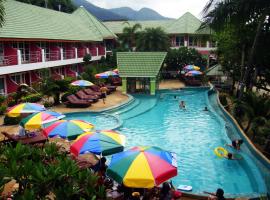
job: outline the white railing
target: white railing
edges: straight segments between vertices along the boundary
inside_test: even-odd
[[[17,62],[17,55],[10,55],[8,56],[0,56],[0,66],[4,66],[9,65],[17,64],[18,60]]]

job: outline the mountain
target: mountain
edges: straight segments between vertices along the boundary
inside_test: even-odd
[[[114,13],[109,10],[102,8],[99,7],[92,4],[86,0],[72,0],[72,3],[76,6],[82,6],[92,14],[99,19],[103,21],[115,21],[124,20],[128,20],[129,18]]]
[[[128,7],[121,7],[119,8],[109,9],[109,11],[114,12],[112,13],[116,14],[126,17],[131,20],[161,20],[170,19],[161,15],[157,12],[151,9],[147,8],[143,8],[138,11],[136,11]]]

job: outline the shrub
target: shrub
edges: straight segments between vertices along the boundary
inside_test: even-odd
[[[8,101],[8,107],[11,107],[16,105],[17,104],[15,100],[13,99],[12,99]]]
[[[21,117],[10,117],[6,115],[4,118],[4,125],[14,125],[19,124],[20,120],[21,122]]]
[[[0,104],[4,102],[6,99],[6,97],[2,95],[0,95]]]
[[[48,101],[45,101],[43,104],[45,108],[48,108],[53,106],[53,103]]]
[[[29,102],[34,103],[39,101],[39,99],[40,101],[42,97],[41,94],[30,94],[30,95],[23,97],[20,99],[24,102]]]
[[[228,104],[227,99],[227,95],[224,93],[220,93],[219,98],[220,101],[223,106],[227,106]]]
[[[0,115],[4,114],[6,112],[7,106],[3,105],[1,106],[0,107]]]
[[[91,54],[87,54],[83,57],[83,61],[87,63],[89,63],[90,62],[92,58]]]

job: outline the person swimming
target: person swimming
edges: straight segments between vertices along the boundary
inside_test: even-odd
[[[236,139],[238,140],[233,140],[231,144],[227,144],[227,146],[230,146],[237,150],[240,150],[240,146],[243,144],[243,140],[241,139]]]
[[[180,101],[179,106],[179,108],[186,109],[186,106],[184,101]]]
[[[206,105],[203,111],[208,111],[208,109]]]

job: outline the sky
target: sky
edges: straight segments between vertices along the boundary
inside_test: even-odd
[[[130,7],[135,10],[138,10],[144,7],[147,7],[152,9],[156,11],[165,17],[178,18],[186,12],[189,12],[196,16],[196,17],[201,18],[201,12],[204,7],[209,0],[87,0],[91,3],[97,6],[108,9],[111,8],[126,7]]]

